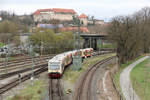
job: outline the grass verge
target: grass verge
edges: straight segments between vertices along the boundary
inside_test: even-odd
[[[101,60],[115,55],[113,52],[112,54],[108,54],[97,56],[90,58],[86,58],[83,63],[82,66],[81,70],[77,71],[72,70],[72,67],[75,67],[72,65],[65,71],[64,76],[64,80],[67,80],[71,82],[72,83],[73,83],[78,79],[80,75],[88,69],[88,67],[92,66],[93,65],[97,62]]]
[[[104,44],[99,47],[103,49],[110,48],[116,48],[116,45],[114,44]]]
[[[37,80],[35,82],[34,80],[34,85],[28,84],[27,88],[24,89],[19,91],[19,94],[17,94],[13,97],[11,98],[6,99],[8,100],[41,100],[42,99],[44,94],[43,95],[44,91],[44,87],[43,89],[44,85],[44,82]]]
[[[114,79],[116,87],[120,92],[121,93],[122,93],[120,85],[120,74],[123,70],[124,69],[131,64],[137,60],[145,56],[146,55],[142,55],[138,57],[134,60],[129,61],[126,63],[121,65],[119,68],[118,72],[114,75]]]
[[[131,72],[130,77],[132,84],[133,88],[141,99],[142,100],[149,100],[150,98],[150,60],[148,59],[145,60],[139,64],[135,66]]]

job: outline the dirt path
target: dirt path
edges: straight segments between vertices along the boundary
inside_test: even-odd
[[[119,100],[118,94],[117,93],[114,87],[113,86],[112,80],[110,74],[111,73],[110,70],[110,66],[116,66],[117,62],[117,60],[115,59],[113,60],[105,65],[104,64],[101,68],[97,69],[97,70],[92,81],[92,88],[93,98],[92,96],[91,100]]]
[[[130,79],[130,73],[133,68],[138,64],[148,58],[148,56],[147,56],[145,57],[144,57],[140,59],[133,63],[123,70],[121,74],[120,75],[120,84],[122,91],[123,94],[126,99],[127,100],[140,100],[139,96],[136,94],[132,87],[132,85]]]

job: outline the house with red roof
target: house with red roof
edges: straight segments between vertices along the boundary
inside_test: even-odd
[[[79,16],[78,17],[80,20],[81,24],[84,24],[82,25],[87,26],[88,22],[88,21],[87,17],[88,19],[87,15],[85,15],[84,13]]]
[[[69,21],[73,20],[73,17],[71,16],[76,16],[77,13],[72,9],[68,9],[56,8],[52,8],[50,9],[40,9],[36,11],[33,13],[34,21],[37,22],[41,22],[43,20],[52,20],[52,19],[56,20],[65,21]]]
[[[69,31],[73,32],[74,31],[78,31],[78,27],[64,27],[60,28],[60,31]],[[88,31],[87,27],[80,27],[80,31],[83,33],[89,33],[89,29]]]

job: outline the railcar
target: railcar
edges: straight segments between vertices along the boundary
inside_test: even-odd
[[[56,56],[49,60],[48,65],[48,73],[49,77],[54,78],[58,78],[62,77],[65,67],[72,63],[72,61],[73,57],[79,54],[80,54],[81,57],[84,58],[91,56],[92,56],[93,49],[91,48],[86,48],[88,49],[83,49],[70,51],[60,54],[56,55]]]
[[[86,48],[85,50],[84,48],[84,53],[85,57],[91,57],[93,52],[93,48]]]

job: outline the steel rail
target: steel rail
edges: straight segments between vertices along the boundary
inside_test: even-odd
[[[107,58],[98,62],[97,63],[90,67],[84,75],[79,86],[77,90],[77,95],[75,100],[82,100],[81,97],[83,93],[83,87],[86,85],[88,85],[88,91],[86,92],[87,98],[86,100],[90,100],[91,90],[91,85],[92,79],[96,70],[97,69],[101,67],[101,65],[107,62],[116,57],[117,56],[113,56],[108,58]],[[86,83],[86,80],[89,79],[89,83]]]
[[[5,86],[0,87],[0,95],[13,88],[17,86],[18,84],[19,86],[20,80],[18,79],[17,79],[13,80],[13,81],[9,83],[4,85]],[[35,77],[36,76],[43,72],[47,71],[47,65],[43,65],[43,67],[35,71],[34,72]],[[32,74],[33,73],[31,73],[26,75],[22,77],[21,78],[21,82],[23,82],[31,78]]]
[[[63,98],[61,88],[60,79],[52,79],[50,77],[49,82],[49,100],[55,100],[56,95],[56,93],[58,97],[59,95],[59,99],[57,100],[63,100]],[[57,80],[57,83],[54,83],[54,81],[56,81]],[[56,89],[56,90],[55,91],[55,89]]]

